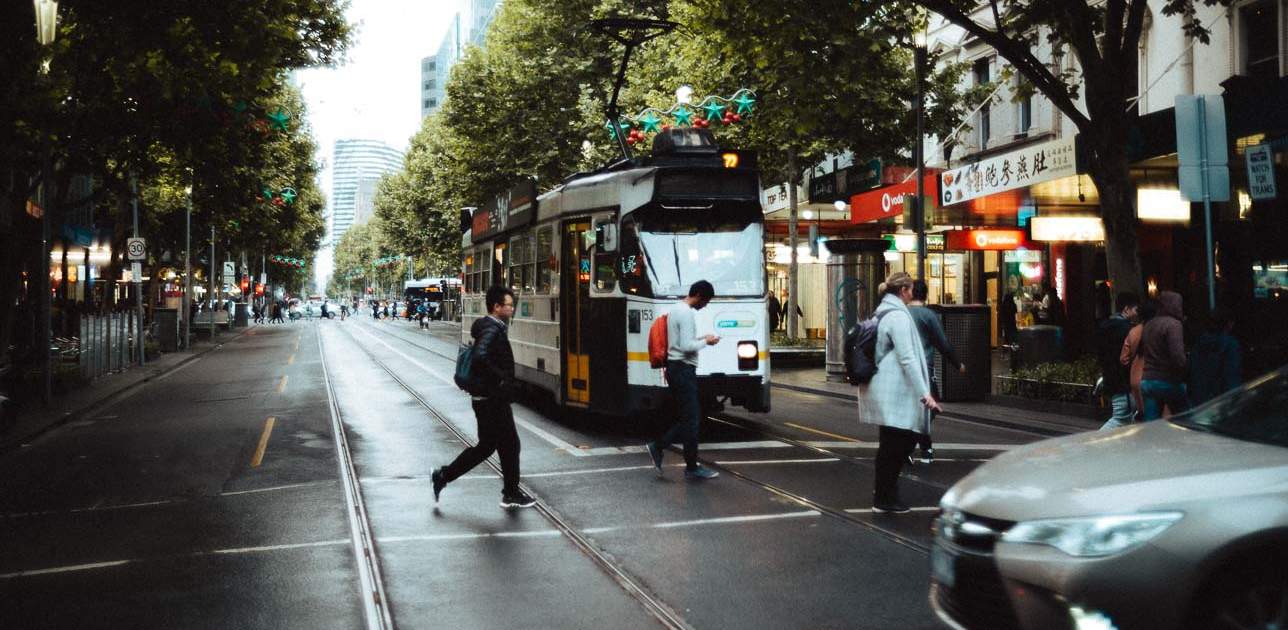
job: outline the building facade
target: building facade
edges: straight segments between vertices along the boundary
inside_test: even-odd
[[[484,46],[487,29],[502,4],[500,0],[462,0],[459,10],[453,17],[436,54],[421,59],[421,117],[429,115],[441,107],[446,94],[445,89],[452,68],[461,58],[467,46]]]
[[[403,153],[380,141],[363,139],[342,139],[335,142],[331,204],[331,244],[337,244],[350,227],[370,217],[373,213],[374,193],[376,185],[382,176],[402,170]]]

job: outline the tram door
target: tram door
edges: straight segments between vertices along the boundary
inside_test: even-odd
[[[590,398],[589,384],[590,380],[589,326],[590,304],[591,258],[586,241],[591,228],[590,220],[577,220],[564,223],[563,229],[561,266],[561,334],[563,354],[564,398],[566,402],[589,406]]]

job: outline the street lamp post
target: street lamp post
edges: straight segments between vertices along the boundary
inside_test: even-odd
[[[916,136],[914,146],[914,156],[916,163],[916,201],[912,217],[915,222],[917,257],[917,277],[924,280],[927,251],[925,228],[924,154],[924,76],[927,53],[925,32],[920,26],[914,35],[914,68],[916,87]]]
[[[215,229],[212,222],[211,231],[211,242],[208,285],[208,290],[207,299],[209,306],[209,324],[210,340],[213,345],[215,338],[215,333],[214,308],[217,297],[215,290]]]
[[[40,187],[41,213],[41,266],[43,273],[38,285],[41,291],[40,306],[41,329],[37,337],[40,344],[42,377],[42,401],[47,405],[52,401],[52,364],[50,356],[52,317],[51,313],[50,254],[51,228],[50,224],[52,168],[52,146],[48,134],[44,134],[42,174]],[[55,41],[57,29],[57,2],[53,0],[33,0],[38,43],[46,49]],[[49,59],[42,59],[42,75],[48,75]]]
[[[190,345],[192,302],[192,286],[193,282],[191,264],[191,222],[193,189],[191,185],[186,188],[185,239],[184,262],[184,289],[183,310],[181,314],[183,342],[184,351],[190,350]]]

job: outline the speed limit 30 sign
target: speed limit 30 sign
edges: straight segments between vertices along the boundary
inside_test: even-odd
[[[127,241],[127,254],[129,260],[146,260],[146,248],[145,239],[141,238],[129,238]]]

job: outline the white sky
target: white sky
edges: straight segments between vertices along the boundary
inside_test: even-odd
[[[303,70],[295,74],[308,108],[308,120],[319,148],[318,159],[325,165],[321,174],[324,194],[330,194],[332,152],[335,140],[343,138],[364,138],[380,140],[400,150],[405,150],[410,138],[420,127],[420,60],[437,51],[453,16],[459,9],[458,0],[352,0],[346,15],[357,31],[346,64],[340,67]],[[322,290],[333,268],[330,248],[323,248],[317,255],[315,276]]]

